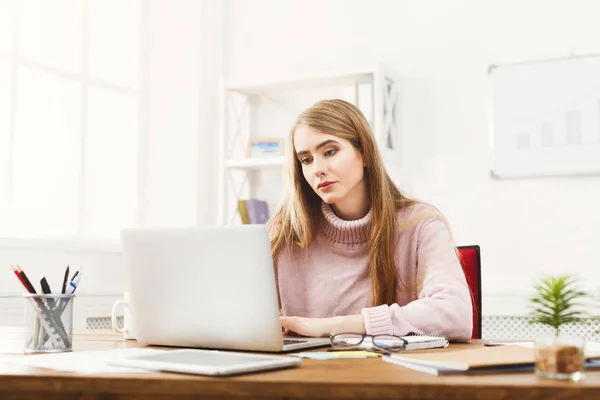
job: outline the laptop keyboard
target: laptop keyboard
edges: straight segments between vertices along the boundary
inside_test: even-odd
[[[283,339],[283,345],[287,345],[303,343],[309,342],[307,340],[295,339]]]

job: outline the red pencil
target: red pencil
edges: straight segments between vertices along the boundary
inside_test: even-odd
[[[29,293],[33,294],[37,294],[33,286],[22,269],[17,264],[17,267],[12,266],[13,269],[18,278]]]
[[[11,265],[12,268],[15,274],[21,283],[28,292],[31,293],[31,292],[28,287],[19,270],[17,267]]]

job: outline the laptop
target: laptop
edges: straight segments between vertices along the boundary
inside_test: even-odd
[[[136,328],[137,340],[143,344],[168,346],[274,352],[284,352],[329,345],[329,338],[283,337],[279,320],[279,306],[268,232],[264,225],[244,225],[228,227],[212,226],[185,228],[122,229],[121,236],[126,260],[129,286],[129,307],[132,323]]]

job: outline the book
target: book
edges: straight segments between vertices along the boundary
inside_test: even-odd
[[[479,368],[465,371],[444,367],[438,367],[408,362],[392,358],[391,356],[386,355],[381,358],[386,362],[397,365],[414,370],[438,376],[442,375],[461,374],[479,374],[502,373],[529,371],[534,371],[534,364],[512,365],[493,367]]]
[[[243,224],[249,224],[250,222],[248,216],[248,212],[247,212],[245,200],[238,200],[238,209],[242,223]]]
[[[267,202],[265,201],[253,199],[244,200],[250,225],[251,224],[264,224],[268,221],[269,215]]]
[[[531,369],[535,361],[534,350],[516,345],[502,346],[484,347],[460,349],[437,352],[407,354],[401,353],[395,353],[384,357],[384,361],[435,375],[439,375],[457,373],[502,372],[525,370]]]

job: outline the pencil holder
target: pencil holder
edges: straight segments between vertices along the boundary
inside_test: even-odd
[[[72,351],[73,312],[74,294],[23,294],[24,300],[24,353],[51,353]]]

